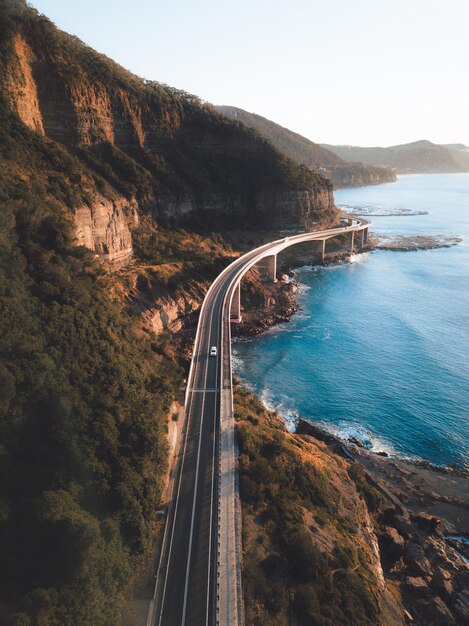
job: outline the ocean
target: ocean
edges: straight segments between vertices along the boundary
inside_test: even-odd
[[[397,182],[369,187],[338,190],[335,194],[336,205],[368,215],[373,222],[372,231],[383,237],[422,235],[463,238],[458,245],[443,249],[412,251],[378,251],[355,255],[350,262],[324,267],[303,267],[296,271],[301,310],[290,320],[255,338],[234,342],[235,373],[243,384],[255,391],[269,408],[277,410],[292,429],[297,418],[309,420],[344,438],[356,436],[370,449],[405,458],[427,460],[436,465],[469,468],[469,174],[403,175]]]

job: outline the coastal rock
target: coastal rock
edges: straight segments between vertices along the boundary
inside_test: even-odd
[[[417,524],[417,526],[429,534],[442,535],[442,527],[440,518],[426,513],[422,512],[412,518]]]
[[[438,597],[421,599],[415,603],[415,608],[417,609],[419,619],[418,624],[423,624],[426,626],[463,626],[463,623],[457,622],[451,612],[442,599]]]
[[[384,528],[383,532],[379,535],[379,544],[382,556],[387,561],[393,563],[399,559],[404,553],[405,541],[404,539],[395,528],[389,526]]]
[[[442,597],[446,602],[450,602],[453,593],[454,587],[451,578],[451,574],[447,570],[437,567],[433,576],[431,582],[432,587],[438,595]]]
[[[460,568],[455,577],[455,581],[456,580],[459,587],[463,589],[469,589],[469,568],[466,566],[462,567],[464,568]]]
[[[348,438],[348,441],[360,448],[364,448],[365,447],[362,441],[356,437],[355,436]]]
[[[430,591],[427,582],[424,578],[420,577],[407,577],[405,581],[406,587],[408,592],[416,596],[427,597],[430,595]]]
[[[433,235],[429,236],[419,235],[410,236],[396,235],[398,236],[382,238],[376,241],[373,247],[380,249],[402,251],[407,251],[426,250],[451,247],[459,244],[463,240],[459,237],[455,236]]]
[[[469,625],[469,590],[465,590],[457,595],[454,604],[454,610],[461,624]]]
[[[425,555],[423,548],[418,544],[411,542],[406,547],[404,553],[404,561],[409,571],[417,576],[429,576],[432,572],[430,564]]]

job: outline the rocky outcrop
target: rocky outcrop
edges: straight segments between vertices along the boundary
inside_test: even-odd
[[[173,332],[179,331],[187,321],[188,317],[198,310],[206,290],[201,289],[200,298],[187,294],[183,294],[178,297],[163,296],[156,299],[153,304],[141,311],[141,316],[144,327],[157,334],[165,330],[169,330]]]
[[[42,117],[39,105],[37,86],[32,73],[32,65],[35,60],[34,54],[24,39],[17,33],[12,42],[13,58],[13,62],[8,65],[6,76],[6,86],[5,93],[10,104],[17,112],[22,121],[32,130],[44,135],[44,130]]]
[[[325,442],[330,450],[348,459],[354,476],[365,476],[368,485],[379,491],[383,499],[373,515],[375,532],[379,541],[379,553],[385,579],[388,585],[401,595],[408,620],[417,626],[456,626],[469,624],[469,595],[466,591],[469,584],[469,569],[458,549],[445,535],[451,527],[466,536],[468,523],[467,484],[468,477],[466,473],[439,468],[421,467],[405,461],[381,457],[355,445],[352,446],[306,421],[300,420],[296,431]],[[440,499],[453,491],[461,495],[448,507],[446,501],[440,509],[446,519],[422,509],[422,507],[433,507]],[[402,499],[407,501],[405,506]]]
[[[85,246],[93,250],[104,259],[116,265],[120,265],[132,257],[133,252],[131,228],[138,225],[138,213],[136,203],[128,203],[124,199],[116,200],[111,200],[98,195],[90,205],[84,205],[76,209],[73,216],[75,228],[76,244]]]

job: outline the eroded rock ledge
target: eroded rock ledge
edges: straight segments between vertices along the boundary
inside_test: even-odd
[[[415,624],[436,625],[461,625],[469,623],[469,568],[462,555],[455,548],[458,544],[446,539],[447,535],[455,534],[469,536],[469,474],[463,471],[433,467],[429,464],[418,464],[373,453],[354,443],[344,441],[308,422],[300,420],[297,427],[297,433],[324,442],[330,450],[346,459],[353,471],[364,470],[367,483],[382,494],[382,502],[374,517],[380,549],[380,559],[386,579],[399,590],[408,614]]]

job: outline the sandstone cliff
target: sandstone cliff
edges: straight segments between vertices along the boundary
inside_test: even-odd
[[[69,202],[76,229],[77,242],[93,249],[103,258],[120,264],[132,256],[132,230],[143,211],[159,222],[200,226],[300,227],[309,228],[318,223],[331,223],[336,215],[330,182],[289,160],[256,133],[224,117],[213,108],[187,93],[138,78],[74,38],[59,31],[44,17],[19,0],[3,0],[0,35],[0,83],[7,114],[16,115],[35,136],[37,150],[51,150],[51,145],[62,146],[74,160],[72,172],[56,162],[54,175],[84,198],[83,202]],[[44,176],[42,167],[34,175]]]

